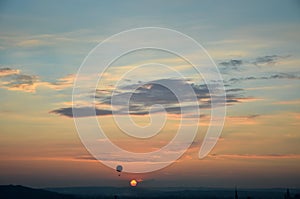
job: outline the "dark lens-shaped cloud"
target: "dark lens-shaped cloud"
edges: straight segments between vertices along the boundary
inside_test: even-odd
[[[212,97],[216,100],[214,102],[216,106],[233,105],[237,103],[242,103],[244,99],[249,99],[243,95],[244,90],[240,88],[227,89],[228,94],[226,98],[225,104],[218,95],[218,85],[211,84],[209,88],[213,88],[215,92],[211,93],[209,90],[207,85],[203,84],[198,85],[193,83],[187,83],[186,81],[175,79],[161,79],[155,81],[137,85],[137,84],[122,86],[114,93],[114,106],[118,107],[114,114],[124,115],[122,114],[141,115],[148,115],[150,108],[154,105],[159,104],[164,107],[165,111],[172,114],[181,114],[183,110],[187,111],[199,108],[204,109],[211,109],[211,95],[216,95]],[[96,92],[96,99],[97,103],[96,108],[96,115],[99,116],[111,115],[112,111],[107,108],[111,106],[111,99],[112,101],[111,91],[107,91],[102,89]],[[73,117],[71,106],[64,108],[59,108],[50,112],[53,113],[69,117]],[[94,116],[94,113],[91,108],[84,106],[82,107],[77,107],[78,110],[82,109],[82,113],[75,116],[77,117],[83,117]],[[179,103],[177,96],[168,88],[163,85],[167,85],[172,84],[177,89],[182,90],[183,97],[182,95],[183,102]],[[193,92],[192,94],[183,90],[188,84]],[[130,98],[129,105],[129,110],[125,106],[129,104],[124,103],[124,99]],[[199,103],[197,104],[190,105],[193,100],[195,96]]]

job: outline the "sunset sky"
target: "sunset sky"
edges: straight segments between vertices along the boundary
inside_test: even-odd
[[[300,188],[300,67],[300,2],[295,0],[281,1],[232,1],[80,1],[27,1],[0,1],[0,184],[19,184],[38,187],[63,186],[128,186],[131,179],[138,179],[139,186],[246,187],[293,187]],[[111,92],[126,93],[128,88],[142,82],[155,81],[180,86],[184,84],[176,75],[174,70],[185,76],[197,95],[201,114],[198,132],[191,146],[182,157],[169,166],[157,171],[141,174],[124,173],[119,177],[116,171],[95,160],[82,143],[76,129],[72,113],[72,91],[76,73],[87,55],[98,44],[113,35],[126,30],[141,27],[160,27],[176,30],[191,37],[204,47],[216,64],[222,76],[227,96],[227,112],[223,131],[215,147],[204,159],[198,159],[198,153],[210,120],[209,93],[202,77],[197,74],[191,65],[181,58],[170,53],[148,49],[129,53],[113,62],[105,72],[96,92],[98,122],[111,140],[120,147],[130,151],[139,153],[153,151],[166,145],[175,134],[180,123],[180,115],[174,96],[165,89],[154,84],[146,84],[143,91],[132,102],[132,119],[141,126],[147,125],[150,120],[147,112],[152,105],[161,104],[167,107],[167,121],[158,135],[148,139],[138,139],[125,135],[115,124],[108,100]],[[148,64],[137,69],[136,73],[123,77],[125,73],[142,64]],[[139,167],[148,160],[128,160]],[[149,93],[157,93],[149,100]],[[85,101],[77,102],[85,108]],[[177,41],[170,41],[174,46],[178,45]],[[90,115],[82,115],[81,118],[90,118]],[[161,38],[156,37],[158,44]],[[161,66],[167,64],[170,68]],[[122,87],[116,87],[117,82]]]

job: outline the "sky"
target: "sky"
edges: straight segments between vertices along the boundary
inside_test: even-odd
[[[233,1],[82,1],[78,0],[72,1],[9,1],[1,0],[0,6],[0,184],[19,184],[36,187],[65,186],[127,186],[130,179],[138,179],[140,186],[235,187],[291,187],[299,188],[300,138],[299,130],[300,124],[300,46],[300,4],[297,0],[279,1]],[[93,92],[80,95],[74,102],[80,112],[77,119],[85,121],[95,118],[107,136],[113,143],[126,150],[136,153],[142,153],[154,151],[166,145],[175,135],[181,123],[182,110],[194,111],[199,110],[201,115],[186,114],[187,121],[197,121],[188,125],[187,129],[197,126],[196,135],[187,151],[171,165],[156,171],[144,173],[131,173],[123,172],[120,177],[115,170],[98,161],[87,150],[82,140],[84,136],[77,132],[72,111],[72,94],[77,73],[90,51],[110,37],[123,31],[144,27],[157,27],[175,30],[188,36],[203,46],[218,68],[222,81],[217,81],[210,77],[211,73],[206,62],[199,66],[207,77],[199,75],[192,64],[175,54],[157,49],[144,49],[130,52],[114,60],[103,73]],[[226,116],[222,132],[214,148],[202,159],[198,158],[199,150],[209,126],[212,115],[210,87],[221,82],[226,92]],[[206,61],[208,54],[198,54],[176,39],[165,39],[161,36],[153,34],[147,37],[133,37],[134,41],[113,39],[109,43],[121,48],[140,42],[146,45],[148,39],[155,39],[156,44],[169,43],[172,47],[185,51],[187,56]],[[156,135],[146,139],[134,138],[123,133],[114,120],[114,114],[126,125],[123,115],[130,113],[131,119],[140,126],[150,125],[149,132],[159,129]],[[178,88],[192,87],[199,104],[196,109],[190,103],[190,97],[183,92],[186,102],[179,104],[175,94],[160,84],[171,85]],[[134,168],[142,168],[149,164],[148,159],[122,158]],[[165,109],[153,109],[153,116],[157,117],[163,115],[167,118],[163,126],[154,118],[150,118],[148,112],[156,103]],[[103,152],[100,156],[108,162],[119,160],[119,155]],[[90,115],[88,100],[92,97],[97,116]],[[133,90],[128,111],[121,102]],[[99,74],[95,73],[91,76],[82,76],[83,80],[99,78]],[[111,107],[112,93],[116,96],[116,107]],[[173,149],[161,155],[165,157],[177,151]],[[146,136],[146,130],[134,131],[142,135]],[[107,55],[115,52],[108,49]]]

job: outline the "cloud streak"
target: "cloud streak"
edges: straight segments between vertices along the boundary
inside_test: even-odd
[[[226,119],[226,123],[227,123],[232,126],[233,125],[253,125],[259,123],[256,120],[256,119],[261,116],[257,114],[253,115],[241,116],[227,116]]]
[[[273,65],[277,63],[280,59],[285,58],[284,56],[274,55],[268,55],[266,56],[258,57],[254,60],[256,61],[251,62],[255,65]]]
[[[100,115],[104,116],[105,115],[111,115],[112,113],[112,111],[103,109],[96,109],[89,107],[80,107],[82,108],[77,108],[77,110],[80,110],[79,115],[78,113],[77,117],[87,117],[95,115],[93,114],[94,112],[95,114],[96,115]],[[66,108],[62,108],[51,111],[49,112],[56,114],[69,117],[73,117],[73,112],[72,107],[68,107]]]
[[[223,66],[227,66],[225,67],[230,66],[240,66],[244,63],[243,62],[242,60],[232,59],[228,61],[226,61],[219,63],[219,65]]]
[[[300,158],[300,154],[210,154],[212,155],[208,155],[208,157],[215,159],[298,159]]]
[[[271,55],[265,55],[267,56],[263,56],[257,57],[251,60],[233,59],[227,61],[223,61],[219,63],[220,69],[223,73],[226,73],[230,71],[235,70],[239,71],[242,69],[246,69],[246,67],[241,67],[245,65],[247,65],[249,68],[252,64],[252,66],[268,66],[277,64],[279,61],[288,57],[290,56]]]
[[[300,76],[295,74],[282,73],[279,73],[275,74],[267,76],[256,76],[258,77],[252,76],[245,77],[233,78],[229,79],[228,82],[233,82],[233,83],[235,82],[251,80],[262,80],[279,79],[285,79],[296,80],[300,80]]]

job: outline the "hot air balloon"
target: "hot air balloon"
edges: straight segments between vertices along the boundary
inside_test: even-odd
[[[117,165],[116,170],[118,173],[119,171],[119,176],[120,176],[123,169],[124,168],[120,165]]]

